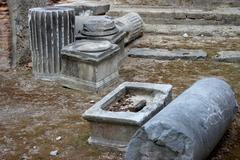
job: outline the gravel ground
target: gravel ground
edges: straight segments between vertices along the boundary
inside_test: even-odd
[[[94,160],[123,160],[121,153],[90,146],[87,142],[89,135],[89,125],[86,121],[82,119],[81,114],[93,105],[93,103],[99,100],[110,91],[123,81],[132,81],[158,83],[169,83],[173,85],[173,98],[178,95],[198,79],[211,76],[222,78],[232,85],[237,94],[238,101],[240,101],[240,64],[233,64],[208,61],[162,61],[147,59],[129,58],[125,60],[120,69],[120,78],[119,83],[112,86],[100,93],[96,94],[72,90],[61,87],[58,83],[40,81],[32,78],[31,69],[25,67],[14,70],[0,71],[0,159],[6,160],[25,159],[43,159]],[[211,160],[236,160],[240,159],[240,114],[238,113],[230,128],[208,159]],[[157,39],[153,39],[152,35],[149,35],[132,44],[139,47],[157,44]],[[168,46],[165,41],[175,47],[180,47],[184,41],[180,37],[179,43],[175,43],[173,38],[164,38],[164,45]],[[227,41],[232,44],[225,45],[230,49],[239,45],[235,43],[238,39]],[[59,154],[56,156],[50,156],[50,151],[58,150]],[[209,40],[206,45],[208,50],[217,50],[213,48],[209,48],[211,41]],[[225,39],[218,45],[224,45],[226,43]],[[198,43],[205,43],[202,39]],[[55,139],[60,136],[61,140]]]

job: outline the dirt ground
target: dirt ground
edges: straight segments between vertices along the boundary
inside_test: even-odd
[[[111,151],[105,151],[90,145],[86,142],[89,136],[89,125],[86,121],[82,119],[81,114],[93,105],[93,103],[99,100],[110,91],[123,81],[131,81],[161,83],[169,83],[173,85],[173,98],[178,95],[198,79],[211,76],[222,78],[232,85],[236,92],[238,101],[240,102],[240,64],[235,64],[215,62],[209,60],[203,61],[162,61],[146,59],[127,58],[121,66],[120,71],[120,79],[119,83],[112,86],[100,93],[96,94],[73,90],[65,88],[54,82],[46,82],[34,79],[31,73],[31,69],[25,67],[14,70],[0,71],[0,159],[6,160],[29,159],[39,159],[92,160],[122,160],[122,153]],[[240,160],[240,115],[238,112],[230,128],[214,151],[208,159],[211,160]],[[58,150],[59,154],[54,157],[49,155],[52,150]],[[132,45],[140,45],[141,40],[136,43]],[[61,141],[55,139],[61,135]]]

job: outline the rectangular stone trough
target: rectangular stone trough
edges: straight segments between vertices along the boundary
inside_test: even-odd
[[[156,114],[164,108],[172,99],[171,91],[173,86],[166,84],[154,84],[150,83],[128,82],[124,82],[114,90],[107,95],[101,100],[83,114],[83,118],[90,122],[91,128],[91,132],[88,141],[91,144],[98,145],[115,149],[122,151],[126,151],[125,150],[132,136],[136,131],[138,129]]]

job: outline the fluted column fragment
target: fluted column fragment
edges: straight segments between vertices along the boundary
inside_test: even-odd
[[[66,8],[48,7],[43,8],[34,8],[30,9],[29,14],[30,41],[32,55],[33,69],[33,73],[36,78],[46,80],[55,80],[61,68],[61,62],[60,53],[62,48],[70,43],[74,42],[74,32],[75,18],[74,9]]]
[[[120,31],[123,31],[127,33],[127,36],[125,38],[125,44],[126,44],[142,36],[143,32],[143,25],[144,23],[142,19],[139,14],[132,12],[121,17],[117,18],[114,20],[116,24]]]

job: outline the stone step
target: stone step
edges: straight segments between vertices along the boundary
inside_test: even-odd
[[[120,5],[140,5],[159,6],[166,6],[185,7],[210,8],[214,8],[220,6],[237,7],[237,6],[240,7],[240,1],[238,0],[101,0],[101,1],[107,2],[111,4]]]
[[[205,51],[201,50],[192,50],[184,49],[170,50],[172,51],[165,49],[159,49],[141,48],[133,48],[129,50],[128,55],[128,56],[138,58],[144,58],[162,60],[174,60],[178,59],[189,60],[202,60],[207,58],[207,54]]]
[[[168,7],[160,8],[162,7],[141,6],[113,5],[109,12],[108,11],[108,15],[115,17],[121,16],[127,13],[132,12],[136,12],[140,14],[146,24],[177,24],[200,25],[234,25],[239,26],[240,24],[240,8],[236,7],[237,8],[229,8],[231,7],[223,8],[219,8],[212,10],[193,9],[185,8],[176,8]]]
[[[213,57],[214,60],[222,62],[231,62],[240,63],[240,51],[221,51],[220,53],[219,51],[217,55]]]
[[[153,33],[163,35],[178,35],[183,36],[184,34],[187,36],[215,36],[232,37],[239,36],[240,34],[240,28],[239,26],[229,25],[187,25],[172,25],[160,24],[156,25],[152,24],[145,24],[144,27],[144,32],[147,33]]]

